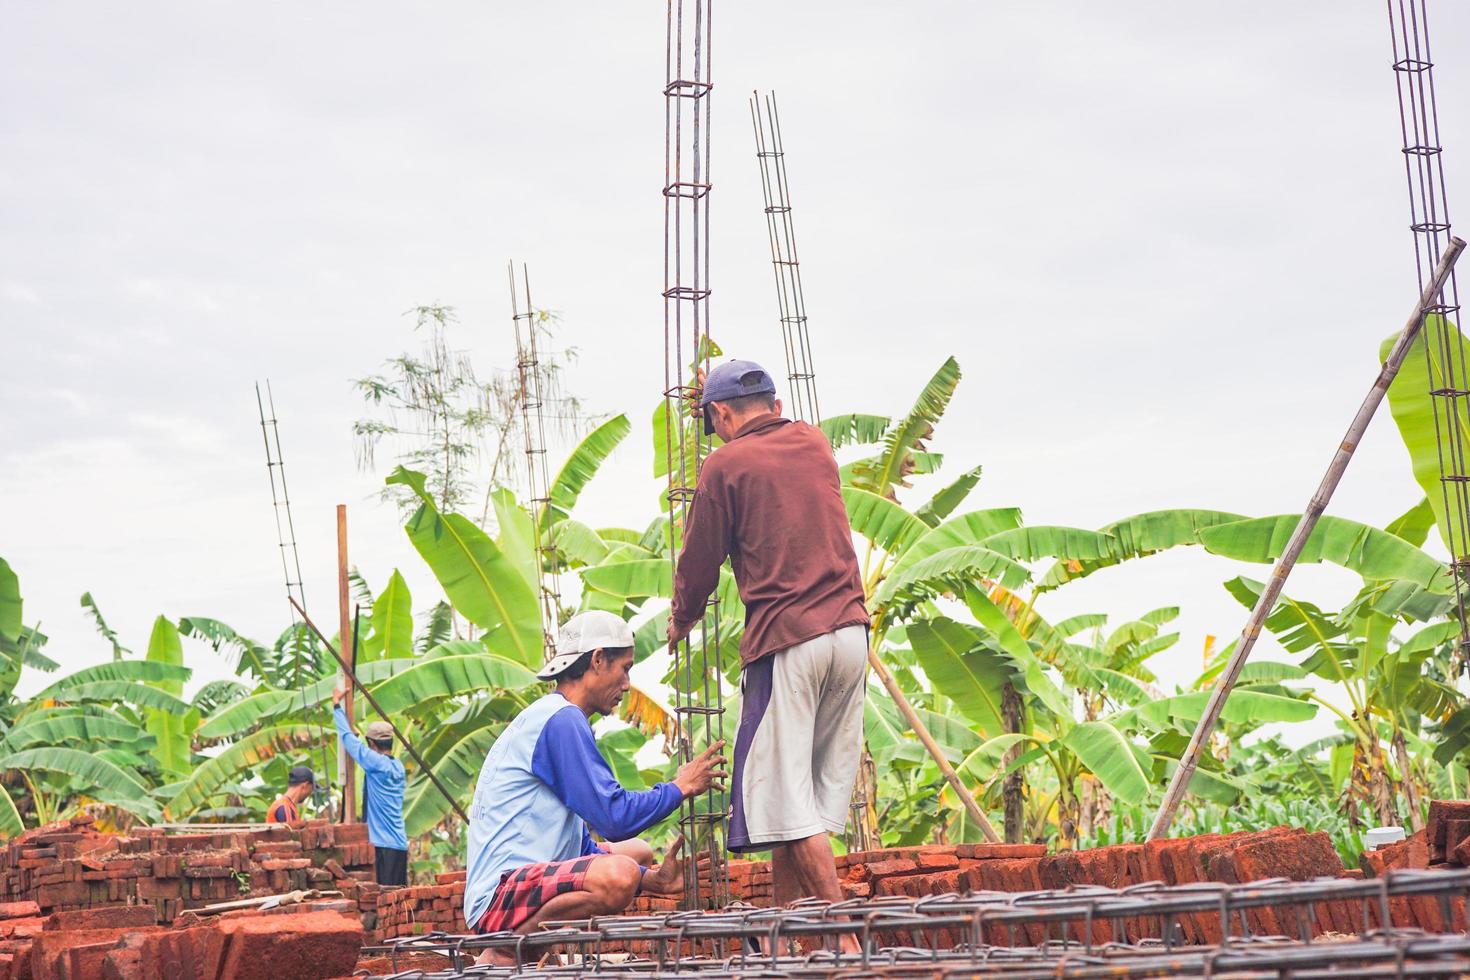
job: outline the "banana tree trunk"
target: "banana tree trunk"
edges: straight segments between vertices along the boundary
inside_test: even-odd
[[[1402,730],[1395,729],[1392,742],[1400,774],[1408,812],[1407,819],[1410,832],[1416,832],[1423,829],[1423,818],[1418,787]]]
[[[1006,843],[1022,843],[1024,835],[1024,812],[1025,778],[1023,769],[1018,767],[1005,777],[1003,784],[1004,834]],[[1011,733],[1020,734],[1023,730],[1023,707],[1021,699],[1013,684],[1007,683],[1004,688],[1001,709],[1006,730]],[[1010,767],[1020,755],[1023,748],[1018,743],[1006,751],[1003,757],[1003,766]]]

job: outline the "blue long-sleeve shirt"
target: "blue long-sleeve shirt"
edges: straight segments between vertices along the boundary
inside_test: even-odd
[[[622,786],[597,748],[587,715],[555,691],[535,701],[511,722],[492,746],[479,776],[471,808],[467,845],[467,877],[464,902],[465,921],[473,928],[485,912],[503,874],[527,864],[565,860],[596,851],[588,827],[610,842],[630,839],[678,808],[684,794],[670,781],[646,791],[631,791]]]
[[[364,807],[370,840],[375,847],[403,850],[408,848],[402,809],[406,778],[405,766],[393,756],[373,751],[352,731],[343,708],[337,704],[333,716],[342,750],[352,757],[363,771],[364,785]]]

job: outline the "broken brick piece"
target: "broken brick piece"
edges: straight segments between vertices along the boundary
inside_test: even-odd
[[[1451,820],[1470,820],[1470,801],[1456,801],[1432,800],[1429,807],[1427,823],[1425,830],[1430,860],[1444,860],[1447,847],[1453,847],[1456,842],[1452,843],[1446,840],[1447,822]]]

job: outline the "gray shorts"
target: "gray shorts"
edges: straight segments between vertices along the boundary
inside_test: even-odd
[[[741,714],[735,749],[728,847],[733,851],[755,851],[828,832],[841,834],[845,829],[862,745],[868,638],[865,626],[853,624],[754,661],[743,669]]]

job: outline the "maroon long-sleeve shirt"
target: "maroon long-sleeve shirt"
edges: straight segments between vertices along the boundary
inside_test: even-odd
[[[703,463],[685,529],[683,549],[676,567],[671,618],[681,626],[702,618],[706,602],[718,584],[721,563],[729,556],[747,620],[740,651],[743,664],[845,626],[870,622],[833,451],[819,428],[765,413],[745,423],[730,442],[713,452]]]

